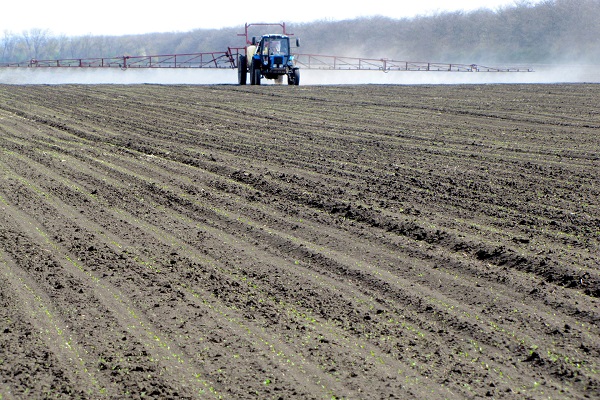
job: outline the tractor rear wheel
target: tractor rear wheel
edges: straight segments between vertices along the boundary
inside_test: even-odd
[[[247,81],[247,61],[246,56],[242,55],[240,55],[238,62],[238,83],[241,85],[246,85]]]

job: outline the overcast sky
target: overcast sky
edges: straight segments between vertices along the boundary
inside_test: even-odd
[[[317,20],[338,20],[366,16],[380,15],[398,19],[447,11],[462,10],[470,11],[480,8],[496,9],[500,7],[514,5],[516,0],[359,0],[355,2],[344,0],[259,1],[221,0],[169,0],[165,1],[135,0],[3,0],[0,9],[0,35],[6,31],[17,33],[34,28],[48,29],[51,34],[73,36],[90,34],[95,35],[110,35],[137,34],[153,32],[181,32],[201,28],[214,28],[242,26],[246,23],[261,22],[309,22]],[[280,3],[280,6],[262,6],[267,3]],[[535,3],[541,0],[530,0]]]

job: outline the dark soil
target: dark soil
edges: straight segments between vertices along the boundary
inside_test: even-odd
[[[344,86],[0,86],[0,398],[254,398],[258,399],[509,398],[598,398],[600,389],[600,89],[595,85]]]

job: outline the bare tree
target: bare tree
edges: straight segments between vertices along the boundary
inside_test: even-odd
[[[23,39],[28,51],[30,58],[34,59],[38,59],[42,50],[48,43],[50,34],[48,29],[33,28],[28,31],[23,31],[22,35]]]
[[[14,60],[14,51],[17,46],[19,39],[15,34],[9,31],[5,30],[4,35],[1,41],[2,49],[2,53],[1,57],[2,61],[7,62],[16,61],[18,60]]]

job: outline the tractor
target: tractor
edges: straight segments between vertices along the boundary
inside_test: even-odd
[[[249,72],[251,85],[261,85],[261,78],[276,80],[276,82],[281,83],[285,74],[287,78],[288,85],[299,85],[300,79],[300,73],[299,68],[295,66],[294,57],[290,51],[290,37],[284,34],[270,34],[261,36],[259,41],[253,36],[251,44],[245,47],[245,54],[239,55],[238,66],[238,81],[240,85],[246,85]],[[296,47],[299,47],[299,42],[296,38]]]

